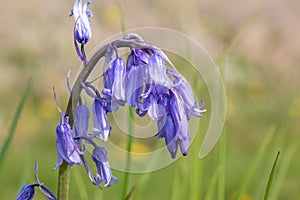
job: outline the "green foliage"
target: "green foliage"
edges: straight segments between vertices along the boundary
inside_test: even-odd
[[[27,83],[26,87],[22,95],[19,103],[12,119],[8,133],[8,134],[4,142],[1,147],[0,152],[0,169],[4,162],[5,156],[9,146],[11,142],[17,126],[19,120],[25,103],[27,99],[30,92],[32,86],[32,82],[30,78]]]
[[[273,179],[275,172],[276,167],[278,162],[279,154],[280,156],[280,151],[278,151],[278,152],[273,165],[272,168],[268,181],[264,197],[264,200],[270,199],[267,197],[269,197],[269,193],[271,188]]]

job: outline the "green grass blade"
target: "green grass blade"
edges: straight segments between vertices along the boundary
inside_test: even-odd
[[[122,33],[123,31],[124,36],[127,35],[126,30],[127,30],[125,20],[124,13],[120,0],[115,0],[115,2],[118,8],[119,12],[121,27]]]
[[[22,186],[24,186],[30,179],[28,178],[28,174],[32,175],[32,170],[31,165],[33,164],[29,162],[31,162],[30,156],[30,152],[26,147],[24,155],[24,162],[23,166],[22,171],[23,172],[21,178],[20,177],[20,182],[18,188],[22,188]]]
[[[134,185],[130,190],[127,195],[125,199],[125,200],[129,200],[131,197],[136,188],[137,185]]]
[[[192,144],[194,145],[193,152],[192,167],[192,171],[190,179],[191,179],[189,187],[190,187],[190,193],[193,200],[196,199],[200,199],[202,196],[203,189],[202,188],[204,184],[202,178],[203,180],[203,173],[204,163],[203,159],[198,159],[197,157],[199,149],[197,147],[201,145],[200,142],[196,142]]]
[[[264,200],[267,200],[269,195],[270,190],[272,185],[272,183],[274,176],[275,170],[278,162],[279,154],[280,156],[280,151],[278,151],[278,152],[273,165],[272,168],[268,181],[264,197]]]
[[[285,155],[280,165],[280,168],[277,173],[276,180],[277,180],[273,187],[272,192],[272,194],[270,199],[274,200],[278,199],[279,193],[285,178],[286,172],[287,174],[288,167],[294,154],[296,150],[298,145],[296,144],[292,145],[291,146],[284,154]]]
[[[176,171],[174,177],[172,189],[172,196],[171,200],[176,200],[180,199],[181,193],[180,177],[180,173],[179,169],[176,169]]]
[[[134,108],[131,108],[130,106],[129,110],[128,127],[127,147],[126,167],[126,171],[124,177],[124,185],[122,195],[122,199],[126,199],[128,188],[130,180],[130,174],[128,171],[130,170],[131,160],[131,150],[133,139],[133,135],[132,137],[134,130],[134,118],[135,112]]]
[[[220,147],[218,153],[218,158],[219,166],[225,166],[221,168],[220,176],[219,177],[218,182],[217,199],[220,200],[224,200],[225,198],[225,193],[224,195],[225,189],[225,170],[226,162],[225,164],[226,148],[226,127],[224,127],[222,135],[221,135],[219,147]]]
[[[221,164],[216,170],[212,177],[208,187],[207,192],[205,198],[205,200],[210,200],[216,198],[212,195],[214,195],[216,186],[218,183],[218,179],[220,176],[222,172],[223,174],[224,168],[223,164],[222,166]]]
[[[0,152],[0,169],[2,165],[2,163],[4,163],[4,159],[7,151],[12,139],[16,129],[19,119],[25,103],[27,99],[30,92],[32,86],[32,82],[31,79],[29,79],[26,86],[25,90],[18,105],[15,113],[12,120],[7,137],[2,145]]]
[[[242,183],[240,188],[235,199],[237,200],[241,198],[240,197],[245,191],[252,177],[254,177],[254,174],[257,167],[259,163],[262,159],[267,147],[269,144],[273,136],[275,131],[275,127],[273,125],[269,130],[263,142],[260,147],[256,156],[253,161],[245,178]]]

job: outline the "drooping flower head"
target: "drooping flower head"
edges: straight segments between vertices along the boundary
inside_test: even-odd
[[[103,81],[104,89],[102,90],[103,98],[106,99],[107,104],[106,111],[108,112],[112,112],[118,110],[119,106],[124,106],[125,102],[125,65],[123,59],[120,57],[116,57],[118,58],[113,59],[109,68],[105,71],[106,66],[104,66],[104,70]]]
[[[94,121],[93,134],[94,132],[93,137],[98,136],[103,141],[107,141],[110,133],[111,127],[109,124],[107,116],[107,100],[102,97],[97,89],[89,83],[82,83],[83,88],[84,88],[88,95],[95,99],[94,100],[92,107],[93,117]],[[88,88],[92,88],[92,90],[94,90],[94,94],[93,92]]]
[[[57,199],[50,189],[42,183],[41,184],[38,178],[37,169],[37,163],[35,163],[34,168],[34,172],[36,180],[36,183],[30,184],[26,184],[24,185],[16,198],[16,200],[29,200],[33,199],[33,198],[35,194],[35,187],[39,187],[39,188],[46,197],[50,200],[57,200]]]
[[[107,141],[110,133],[111,127],[109,124],[106,111],[105,109],[106,107],[106,103],[104,99],[100,97],[96,97],[93,104],[92,109],[94,117],[94,126],[93,131],[95,135],[99,135],[101,140],[103,141]]]
[[[184,103],[181,96],[176,91],[171,89],[170,92],[170,112],[173,119],[176,131],[177,141],[181,149],[182,155],[187,156],[190,144],[191,137],[190,139],[189,126],[187,116],[185,113],[184,107]]]
[[[134,47],[131,51],[130,55],[128,56],[126,68],[126,87],[125,91],[126,101],[130,107],[135,107],[138,103],[141,97],[144,85],[147,80],[146,79],[146,66],[148,62],[148,55],[143,51],[139,49],[135,48]]]
[[[110,186],[111,181],[115,182],[116,184],[118,181],[118,179],[112,175],[108,159],[107,152],[103,147],[97,146],[99,147],[95,147],[92,153],[92,160],[94,161],[97,168],[97,175],[94,180],[94,184],[98,185],[99,184],[103,182],[104,182],[104,187],[106,187]]]
[[[154,53],[156,54],[151,55],[149,59],[148,70],[149,68],[149,74],[151,79],[155,84],[164,86],[165,87],[169,88],[173,85],[170,79],[167,74],[166,66],[163,59],[161,55]]]
[[[74,121],[74,136],[75,138],[85,136],[87,136],[88,132],[88,125],[90,114],[89,109],[87,105],[78,105],[76,109],[76,113]]]
[[[68,121],[68,117],[64,114],[62,114],[61,123],[57,126],[56,131],[56,144],[58,161],[53,170],[57,169],[62,163],[64,159],[71,167],[74,164],[80,165],[81,163],[80,155],[83,154],[80,150],[79,146],[78,145],[74,140],[72,136],[72,131]]]
[[[90,40],[92,35],[91,26],[89,19],[89,18],[93,16],[91,11],[87,9],[87,7],[90,3],[91,2],[86,2],[82,7],[82,1],[80,0],[76,0],[70,16],[74,16],[75,23],[74,32],[74,42],[76,51],[81,60],[86,64],[86,56],[84,48],[84,45]],[[78,43],[80,43],[81,47],[78,46]]]
[[[56,147],[58,160],[53,170],[57,169],[62,163],[64,159],[71,167],[74,164],[80,165],[81,163],[80,155],[84,153],[80,151],[79,145],[74,141],[71,127],[69,123],[69,118],[65,113],[64,114],[60,108],[56,99],[56,94],[54,89],[53,87],[54,96],[54,100],[58,109],[58,110],[61,114],[61,122],[57,125],[56,130]]]
[[[29,200],[33,199],[35,193],[35,189],[34,187],[39,185],[37,184],[27,184],[25,185],[24,185],[16,198],[16,200]]]
[[[157,121],[158,131],[157,138],[165,138],[166,143],[168,150],[170,153],[172,158],[176,157],[178,146],[180,146],[181,151],[184,156],[188,154],[190,143],[190,136],[187,116],[184,109],[184,103],[181,96],[173,89],[169,89],[169,95],[165,93],[162,103],[166,109],[164,116]]]

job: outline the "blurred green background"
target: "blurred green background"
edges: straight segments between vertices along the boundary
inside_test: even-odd
[[[281,151],[274,182],[272,194],[280,199],[300,199],[299,187],[300,177],[299,167],[300,163],[297,158],[300,123],[299,61],[300,37],[299,15],[300,2],[295,0],[283,1],[224,1],[218,0],[206,1],[152,0],[154,1],[120,0],[127,29],[151,26],[169,28],[184,32],[202,44],[219,66],[223,74],[227,95],[227,115],[223,137],[211,154],[203,160],[198,160],[198,151],[201,144],[200,137],[193,143],[189,156],[180,159],[170,166],[150,174],[131,175],[130,187],[136,186],[132,199],[234,199],[243,184],[246,185],[248,175],[249,183],[241,195],[241,199],[261,199],[277,151]],[[52,86],[56,87],[59,104],[65,109],[68,96],[65,79],[68,70],[72,65],[75,72],[79,69],[80,63],[73,46],[73,18],[68,17],[74,1],[55,1],[17,0],[4,2],[0,9],[1,36],[0,75],[0,142],[4,141],[7,134],[9,125],[27,81],[31,76],[33,80],[33,87],[23,111],[12,142],[0,171],[1,199],[14,199],[24,183],[34,182],[33,167],[34,160],[38,161],[40,179],[56,193],[57,171],[51,171],[56,162],[55,135],[55,128],[60,118],[52,99]],[[121,30],[120,11],[115,1],[92,1],[90,8],[94,13],[92,20],[93,37],[86,47],[88,53],[102,41]],[[102,191],[91,184],[83,168],[75,167],[71,171],[70,199],[121,199],[123,173],[113,171],[118,178],[120,183]],[[253,167],[258,153],[268,132],[273,132],[270,142],[265,148],[258,164]],[[208,122],[208,116],[200,123],[205,127]],[[37,192],[37,199],[46,199]],[[136,151],[144,149],[136,144]]]

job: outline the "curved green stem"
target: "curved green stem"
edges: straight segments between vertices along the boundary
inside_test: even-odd
[[[77,105],[80,100],[80,96],[82,88],[81,83],[86,81],[88,77],[93,70],[100,59],[105,56],[109,44],[106,44],[98,49],[92,56],[88,62],[88,64],[84,65],[82,70],[78,76],[75,82],[69,99],[67,108],[66,113],[69,117],[70,126],[72,126],[74,121],[73,113],[75,110]],[[70,170],[68,164],[64,161],[59,168],[58,183],[58,200],[68,200],[69,182]],[[132,40],[118,40],[114,42],[115,47],[119,48],[124,47],[134,48],[138,48],[143,49],[148,45]]]

